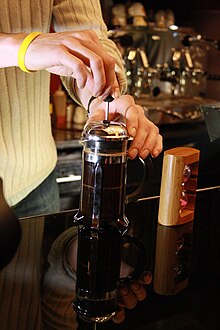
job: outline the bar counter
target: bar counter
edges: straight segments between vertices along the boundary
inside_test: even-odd
[[[65,246],[75,231],[73,224],[73,216],[76,210],[37,217],[25,218],[19,220],[22,232],[21,242],[15,256],[10,262],[0,273],[0,330],[41,329],[44,318],[53,316],[60,325],[65,320],[64,309],[72,310],[74,276],[68,276],[65,263]],[[132,329],[189,330],[199,329],[208,330],[219,330],[220,290],[220,259],[220,211],[219,206],[220,190],[219,188],[197,192],[196,209],[194,223],[192,256],[189,286],[177,294],[172,296],[157,295],[153,290],[153,286],[148,287],[148,298],[143,302],[138,304],[134,310],[127,310],[126,321],[119,325],[115,325],[110,321],[104,324],[97,325],[97,329]],[[146,269],[154,272],[155,239],[157,224],[158,198],[146,198],[133,203],[127,204],[126,213],[130,223],[128,232],[139,238],[143,243],[148,254]],[[79,320],[79,330],[92,329],[92,325]],[[75,329],[71,326],[51,327],[44,326],[43,329]]]

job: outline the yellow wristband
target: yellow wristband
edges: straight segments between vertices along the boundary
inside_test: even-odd
[[[27,35],[21,44],[18,53],[18,65],[21,70],[28,73],[34,72],[27,69],[25,65],[25,56],[28,48],[30,44],[37,36],[41,34],[41,32],[33,32],[28,35]]]

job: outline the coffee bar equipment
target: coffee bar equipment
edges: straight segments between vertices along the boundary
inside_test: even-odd
[[[96,323],[108,321],[115,313],[117,308],[117,295],[120,282],[136,278],[143,272],[146,261],[145,250],[141,243],[134,237],[126,235],[129,222],[125,214],[125,204],[139,197],[147,179],[146,172],[140,185],[132,194],[126,196],[127,164],[127,152],[129,137],[125,125],[120,122],[115,122],[109,121],[109,103],[112,99],[110,96],[106,101],[106,113],[105,120],[96,122],[91,122],[86,125],[82,133],[81,142],[83,146],[82,159],[82,184],[79,210],[74,219],[74,223],[78,226],[78,246],[77,269],[76,297],[73,303],[74,309],[83,320],[94,323],[94,328]],[[120,269],[123,246],[125,243],[138,250],[138,261],[134,271],[128,278],[120,279]],[[145,162],[142,161],[143,168],[146,168]]]
[[[188,47],[194,44],[198,44],[203,43],[218,50],[220,50],[220,40],[212,39],[206,37],[200,34],[190,35],[188,35],[188,34],[184,36],[183,41],[183,45],[188,46]]]
[[[128,80],[129,93],[131,93],[137,97],[146,96],[158,96],[159,94],[168,96],[197,96],[204,93],[205,75],[205,64],[207,49],[207,45],[198,42],[195,48],[193,44],[186,43],[186,32],[181,31],[178,27],[172,26],[169,28],[160,28],[148,26],[127,26],[109,32],[110,37],[119,44],[124,61]]]
[[[218,48],[219,43],[201,36],[191,27],[183,28],[173,25],[169,26],[149,25],[145,26],[138,26],[128,25],[116,27],[115,29],[109,30],[109,37],[116,42],[121,52],[124,62],[128,86],[128,92],[135,97],[138,104],[144,107],[147,117],[157,125],[175,123],[183,123],[203,120],[200,108],[200,104],[207,104],[216,102],[206,97],[207,83],[207,79],[212,79],[207,71],[207,57],[210,47]]]

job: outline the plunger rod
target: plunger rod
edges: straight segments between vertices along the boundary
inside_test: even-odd
[[[109,103],[107,100],[106,105],[105,118],[106,121],[109,121]]]
[[[109,121],[109,103],[113,101],[115,99],[110,95],[104,100],[106,103],[105,117],[105,121]]]

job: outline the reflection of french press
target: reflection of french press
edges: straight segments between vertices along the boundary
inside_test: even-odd
[[[128,221],[125,215],[125,202],[140,194],[140,188],[130,195],[125,196],[127,169],[127,146],[129,137],[126,128],[122,123],[108,121],[109,103],[113,99],[110,97],[106,100],[106,119],[103,121],[93,122],[86,125],[82,134],[83,154],[82,185],[80,205],[79,210],[74,219],[76,224],[78,224],[78,246],[77,269],[76,297],[73,303],[74,308],[80,317],[85,320],[91,322],[103,322],[108,320],[114,315],[117,308],[117,295],[120,278],[120,268],[122,247],[124,243],[131,243],[137,246],[141,257],[138,265],[130,278],[136,278],[143,272],[145,265],[145,254],[144,249],[138,240],[132,236],[125,235],[128,225]]]

